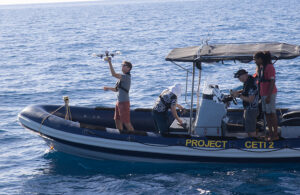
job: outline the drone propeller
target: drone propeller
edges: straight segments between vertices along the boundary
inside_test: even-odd
[[[99,54],[93,53],[92,56],[95,57],[100,57],[102,59],[104,57],[112,57],[112,58],[116,56],[117,55],[121,55],[121,53],[122,52],[118,51],[113,52],[105,51],[103,55],[103,53]]]

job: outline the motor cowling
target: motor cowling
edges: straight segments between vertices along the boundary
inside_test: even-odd
[[[217,85],[208,85],[204,90],[202,99],[200,103],[199,110],[198,108],[196,117],[195,126],[195,134],[196,134],[200,136],[222,136],[222,130],[221,128],[222,120],[226,114],[226,103],[223,101],[225,97],[220,91]]]

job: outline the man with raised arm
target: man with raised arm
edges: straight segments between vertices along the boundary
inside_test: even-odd
[[[108,63],[110,68],[111,75],[116,78],[118,79],[118,80],[115,87],[109,87],[105,86],[104,89],[105,91],[110,90],[116,92],[117,92],[117,100],[115,108],[114,118],[116,126],[117,129],[122,130],[123,130],[123,124],[124,124],[127,130],[133,131],[134,129],[130,121],[130,104],[129,93],[131,82],[131,76],[130,72],[132,68],[132,64],[131,63],[127,61],[123,61],[122,64],[122,74],[116,73],[112,65],[110,56],[105,59]]]

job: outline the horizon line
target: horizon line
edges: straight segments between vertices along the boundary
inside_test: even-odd
[[[80,2],[87,2],[104,1],[102,0],[12,0],[0,0],[0,6],[3,5],[22,5],[39,4],[44,4],[59,3],[63,3]]]

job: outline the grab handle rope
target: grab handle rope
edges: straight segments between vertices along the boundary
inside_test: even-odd
[[[70,109],[69,104],[69,100],[68,96],[64,96],[63,99],[64,99],[65,105],[63,105],[58,108],[49,114],[45,117],[43,119],[40,125],[38,132],[40,132],[41,128],[42,128],[43,124],[47,118],[48,118],[55,113],[64,107],[65,107],[66,111],[65,119],[68,120],[72,120],[71,112]]]
[[[66,105],[63,105],[61,106],[57,109],[49,114],[45,117],[43,119],[40,125],[40,127],[38,131],[39,133],[41,129],[45,120],[52,115],[58,111]]]
[[[69,104],[69,100],[68,96],[64,96],[63,99],[64,99],[66,112],[65,119],[68,120],[72,120],[72,118],[70,109]]]

